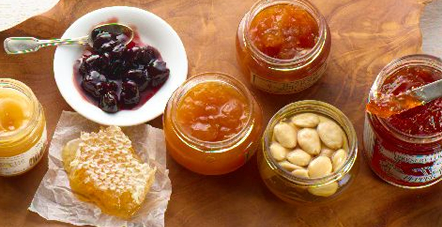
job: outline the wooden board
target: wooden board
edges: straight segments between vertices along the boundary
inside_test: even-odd
[[[388,185],[375,176],[364,162],[361,152],[358,161],[360,171],[354,183],[339,199],[330,204],[319,206],[287,205],[268,191],[259,177],[255,156],[242,168],[228,175],[211,177],[194,174],[181,167],[169,158],[168,162],[173,188],[173,192],[166,215],[166,226],[387,226],[442,226],[442,183],[426,189],[418,190],[406,190]],[[332,31],[332,47],[329,67],[324,76],[317,84],[300,94],[289,96],[273,96],[253,90],[264,109],[266,122],[280,108],[290,102],[307,99],[316,99],[331,103],[347,114],[355,126],[362,150],[362,140],[364,101],[373,80],[380,69],[393,59],[405,55],[420,52],[421,38],[419,27],[419,16],[424,7],[426,0],[312,0],[326,17]],[[253,0],[236,1],[149,0],[144,1],[130,0],[104,0],[84,1],[62,0],[57,6],[45,14],[32,18],[13,28],[0,33],[0,40],[10,36],[34,36],[43,38],[60,37],[70,24],[83,15],[93,10],[112,5],[127,5],[139,7],[157,14],[173,26],[183,41],[188,54],[190,76],[204,72],[221,71],[245,80],[241,75],[235,55],[235,35],[238,23],[244,14],[254,2]],[[48,48],[33,54],[10,56],[0,51],[0,77],[10,77],[21,80],[31,87],[45,108],[48,121],[48,131],[52,134],[62,110],[71,110],[59,93],[53,78],[52,65],[54,49]],[[36,168],[23,176],[11,178],[0,178],[0,226],[69,226],[62,223],[48,221],[26,210],[47,168],[47,157]],[[161,128],[161,118],[150,123]]]

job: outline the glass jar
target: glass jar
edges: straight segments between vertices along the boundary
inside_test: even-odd
[[[217,175],[231,172],[242,166],[255,153],[262,130],[262,111],[259,105],[246,87],[239,81],[227,75],[218,73],[207,73],[192,77],[176,90],[170,99],[166,107],[163,119],[163,127],[165,135],[167,149],[170,155],[180,164],[190,170],[201,174],[210,175]],[[194,88],[200,84],[213,83],[225,84],[233,88],[243,96],[246,103],[248,115],[243,127],[238,133],[227,139],[219,141],[205,141],[192,136],[181,127],[177,119],[177,109],[183,102],[184,97],[189,93],[195,92]]]
[[[305,0],[263,0],[255,3],[242,19],[238,27],[236,43],[237,54],[237,58],[244,75],[247,77],[253,86],[263,91],[275,94],[290,94],[299,92],[310,87],[322,76],[326,69],[328,56],[329,56],[331,45],[331,35],[326,21],[314,5]],[[303,8],[316,20],[319,30],[319,34],[315,46],[307,52],[290,59],[279,59],[268,56],[259,50],[253,43],[250,38],[250,25],[256,15],[265,8],[278,4],[292,4]]]
[[[357,137],[353,126],[349,119],[338,109],[326,103],[312,100],[306,100],[289,104],[278,111],[271,119],[264,132],[262,139],[262,152],[258,152],[258,167],[262,178],[267,187],[278,197],[287,202],[294,202],[313,203],[329,201],[339,196],[350,184],[358,171],[358,166],[356,162],[358,147]],[[325,177],[312,179],[299,177],[294,176],[288,171],[281,167],[278,163],[272,156],[269,148],[273,137],[273,129],[276,124],[297,114],[303,113],[314,113],[320,116],[324,116],[336,122],[342,128],[347,139],[347,144],[343,147],[349,152],[343,165],[335,171]],[[337,182],[338,188],[335,193],[328,196],[321,196],[313,194],[313,190],[322,190]]]
[[[367,161],[373,171],[381,178],[390,184],[404,188],[421,188],[429,186],[439,182],[442,178],[442,128],[437,125],[441,124],[439,115],[442,110],[442,98],[419,107],[414,108],[403,113],[384,119],[368,113],[365,114],[364,135],[364,152]],[[381,70],[373,84],[370,93],[368,101],[376,94],[381,91],[386,80],[390,81],[392,77],[406,70],[415,70],[413,77],[422,80],[421,73],[427,71],[431,74],[432,80],[442,79],[442,63],[441,59],[427,55],[409,55],[393,61]],[[426,130],[427,125],[440,127],[435,132],[423,135],[411,134],[407,133],[398,127],[414,128]],[[430,106],[437,108],[427,119],[422,113],[413,113],[416,111],[423,111]],[[399,127],[393,126],[394,120],[402,118],[408,121],[416,118],[417,122],[394,124]],[[396,81],[394,86],[398,87]]]
[[[0,112],[0,176],[12,176],[22,174],[33,168],[41,159],[45,151],[47,144],[46,122],[43,109],[41,105],[30,88],[20,81],[4,78],[0,78],[0,108],[4,108]]]

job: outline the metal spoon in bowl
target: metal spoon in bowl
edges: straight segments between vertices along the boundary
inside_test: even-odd
[[[34,52],[38,51],[42,47],[54,46],[63,45],[71,45],[75,44],[80,45],[88,45],[93,46],[93,42],[98,34],[102,32],[107,32],[115,34],[124,34],[128,39],[123,41],[125,45],[131,42],[134,36],[133,30],[129,27],[125,25],[117,23],[109,23],[105,24],[99,25],[92,29],[89,35],[77,38],[69,39],[59,39],[41,40],[34,37],[9,37],[4,40],[4,48],[7,54],[22,54]]]

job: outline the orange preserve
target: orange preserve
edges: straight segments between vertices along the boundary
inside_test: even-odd
[[[244,17],[239,25],[237,35],[237,57],[244,73],[255,87],[266,92],[277,94],[289,94],[299,92],[313,85],[325,71],[331,44],[331,39],[328,26],[324,18],[314,6],[307,1],[301,0],[264,0],[256,3]]]
[[[169,101],[164,115],[163,124],[166,140],[167,148],[171,156],[179,163],[190,170],[201,174],[212,175],[224,174],[235,170],[243,165],[255,152],[261,132],[262,124],[262,112],[260,107],[248,90],[242,83],[226,75],[214,73],[215,74],[204,74],[193,77],[176,90]]]
[[[253,19],[249,28],[251,43],[262,52],[268,56],[279,59],[291,59],[297,56],[300,56],[310,51],[315,45],[319,37],[319,30],[317,22],[310,13],[303,8],[293,4],[276,4],[263,9]]]
[[[406,111],[424,104],[424,102],[420,100],[416,97],[411,94],[410,90],[408,91],[402,92],[396,95],[392,94],[383,94],[379,92],[373,94],[373,99],[370,99],[370,102],[366,106],[366,110],[372,114],[382,118],[387,118],[392,116]]]
[[[47,144],[46,123],[42,107],[29,87],[18,81],[11,79],[0,79],[0,176],[11,176],[20,174],[26,172],[36,165],[43,155]]]

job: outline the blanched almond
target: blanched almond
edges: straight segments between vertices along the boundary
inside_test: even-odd
[[[338,183],[336,182],[332,182],[332,183],[325,185],[317,187],[312,187],[308,188],[308,191],[312,194],[318,196],[327,197],[332,195],[335,194],[338,188]]]
[[[298,142],[301,149],[308,153],[312,155],[316,155],[320,153],[321,145],[320,140],[317,131],[314,129],[308,128],[304,128],[300,130],[299,129],[297,136]]]
[[[296,176],[297,177],[305,178],[309,178],[308,173],[309,172],[305,169],[297,169],[293,171],[292,170],[292,175]]]
[[[289,124],[284,122],[279,122],[274,128],[273,133],[274,137],[283,147],[288,148],[292,148],[296,147],[297,143],[296,132],[296,128]]]
[[[278,143],[277,142],[273,142],[270,146],[270,152],[273,158],[278,161],[281,161],[285,159],[288,152],[288,149],[285,148]]]
[[[330,174],[332,171],[332,164],[330,158],[329,158],[325,156],[318,156],[318,157],[311,161],[308,166],[308,175],[312,178],[320,178]]]
[[[309,154],[302,150],[298,148],[293,151],[289,152],[286,157],[288,161],[292,163],[293,164],[300,166],[304,166],[308,165],[311,160],[311,156]]]
[[[329,147],[322,146],[320,153],[321,156],[326,156],[330,158],[331,158],[334,152],[334,151],[328,148]]]
[[[302,169],[302,167],[295,165],[287,161],[283,161],[278,163],[280,166],[288,171],[292,171],[298,169]]]
[[[328,147],[332,149],[338,149],[342,147],[343,143],[343,136],[344,134],[342,130],[339,125],[338,125],[333,121],[325,121],[318,124],[317,131],[322,142]]]
[[[304,127],[312,128],[316,127],[319,123],[319,118],[316,114],[312,113],[304,113],[296,115],[290,120],[296,125],[296,126],[306,128]]]
[[[334,153],[332,157],[333,166],[333,170],[335,171],[339,169],[345,162],[347,157],[347,153],[344,149],[340,149]]]

